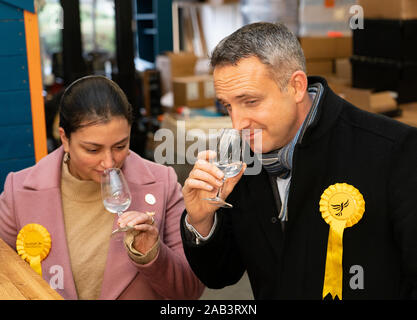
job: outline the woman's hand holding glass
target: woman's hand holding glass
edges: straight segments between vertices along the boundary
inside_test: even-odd
[[[148,252],[154,245],[158,239],[159,235],[159,230],[154,224],[154,212],[148,212],[144,213],[136,211],[129,211],[124,213],[120,216],[118,220],[118,224],[120,228],[129,227],[132,231],[128,232],[137,231],[134,233],[137,233],[134,238],[133,247],[138,251],[142,253]]]
[[[154,225],[154,212],[148,212],[144,213],[136,211],[123,212],[130,206],[131,200],[131,196],[129,188],[122,171],[117,168],[109,168],[104,171],[102,176],[101,183],[102,196],[104,205],[107,210],[113,213],[117,213],[119,217],[118,222],[119,228],[113,231],[112,235],[119,232],[123,232],[131,230],[139,231],[135,236],[133,246],[137,251],[144,253],[150,250],[158,239],[159,233],[158,229]]]

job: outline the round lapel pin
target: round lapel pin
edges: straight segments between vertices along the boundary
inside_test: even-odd
[[[151,205],[154,205],[156,203],[156,199],[155,199],[154,195],[150,194],[146,194],[145,197],[146,204],[147,203]]]

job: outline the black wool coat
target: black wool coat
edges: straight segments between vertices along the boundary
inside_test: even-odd
[[[247,270],[255,299],[322,299],[329,226],[323,219],[319,207],[320,197],[326,188],[336,183],[346,183],[358,189],[365,201],[365,211],[361,220],[355,225],[343,231],[343,299],[392,299],[417,298],[417,129],[403,124],[383,116],[369,113],[355,107],[332,92],[323,78],[309,76],[309,83],[321,82],[325,89],[318,106],[318,111],[315,121],[307,130],[301,143],[296,145],[294,152],[292,176],[288,202],[288,220],[284,232],[281,228],[271,186],[265,170],[254,176],[244,175],[227,200],[234,205],[234,209],[221,209],[217,210],[218,224],[211,238],[197,246],[184,226],[185,211],[181,221],[181,232],[186,256],[193,270],[207,287],[219,288],[236,283]],[[362,277],[358,288],[357,275]]]

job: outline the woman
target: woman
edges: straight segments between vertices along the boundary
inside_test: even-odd
[[[180,214],[185,210],[180,187],[173,169],[143,159],[129,149],[130,132],[132,121],[131,107],[122,91],[113,81],[101,76],[87,76],[76,81],[67,88],[61,100],[60,111],[60,132],[62,146],[38,162],[35,166],[8,175],[3,192],[0,196],[0,237],[15,249],[18,232],[26,225],[34,223],[43,226],[50,234],[52,241],[49,254],[41,263],[42,277],[66,299],[196,299],[201,295],[203,287],[190,268],[184,256],[179,229]],[[106,211],[102,202],[100,187],[101,173],[110,166],[122,168],[132,195],[132,200],[129,210],[119,217]],[[135,230],[111,235],[112,230],[129,225],[133,225]],[[153,218],[144,212],[155,212]]]

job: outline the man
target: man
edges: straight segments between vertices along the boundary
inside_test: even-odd
[[[248,142],[263,164],[259,175],[244,175],[245,167],[238,176],[226,180],[220,196],[233,205],[232,209],[219,208],[201,199],[213,196],[221,185],[222,173],[208,161],[212,155],[203,151],[184,184],[183,191],[186,208],[182,216],[181,229],[185,253],[194,272],[208,287],[219,288],[236,283],[247,270],[255,299],[388,299],[417,297],[417,210],[415,199],[417,188],[417,130],[383,116],[367,113],[353,106],[332,92],[323,78],[306,76],[304,56],[298,40],[283,24],[255,23],[243,27],[221,41],[212,54],[211,61],[217,98],[228,109],[235,130],[250,130]],[[262,138],[262,150],[255,150],[256,137]]]

